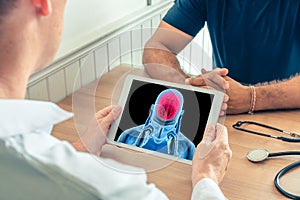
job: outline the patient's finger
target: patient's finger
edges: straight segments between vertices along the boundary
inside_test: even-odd
[[[207,85],[205,80],[201,75],[196,77],[191,78],[187,78],[185,81],[186,84],[189,84],[193,86],[205,86]]]

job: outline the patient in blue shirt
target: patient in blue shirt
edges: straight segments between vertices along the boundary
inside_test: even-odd
[[[203,86],[213,82],[212,86],[218,89],[217,85],[226,92],[229,97],[229,101],[225,100],[228,106],[228,113],[233,114],[259,110],[300,108],[300,90],[296,87],[300,80],[298,74],[300,70],[300,0],[251,0],[176,0],[173,6],[164,17],[157,31],[146,45],[144,55],[144,64],[146,69],[151,76],[157,77],[159,67],[155,67],[154,63],[173,67],[187,78],[186,83],[197,86]],[[217,76],[209,76],[207,71],[203,71],[204,75],[194,78],[190,78],[181,71],[178,61],[173,57],[183,49],[207,23],[213,49],[213,65],[215,69],[211,72]],[[166,56],[155,53],[155,49],[164,49]],[[284,96],[285,101],[279,100]],[[198,79],[205,80],[206,84]],[[167,35],[165,30],[170,30]],[[178,42],[179,37],[183,42]],[[251,84],[255,87],[247,87]],[[226,111],[226,105],[222,108]]]

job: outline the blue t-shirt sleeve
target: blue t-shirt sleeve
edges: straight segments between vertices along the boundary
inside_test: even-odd
[[[163,20],[164,21],[178,29],[194,37],[201,29],[204,25],[206,20],[206,1],[204,0],[175,0],[175,3],[167,13],[164,17]]]

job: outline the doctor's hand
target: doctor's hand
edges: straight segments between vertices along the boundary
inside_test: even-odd
[[[230,89],[229,88],[229,84],[225,78],[226,77],[228,73],[228,69],[224,68],[217,68],[211,71],[207,71],[204,69],[200,70],[202,74],[192,78],[188,78],[185,80],[186,84],[189,84],[193,86],[206,88],[219,90],[220,91],[225,93],[223,103],[221,110],[220,115],[221,116],[225,115],[227,108],[227,103],[230,97],[226,94],[226,90]]]
[[[203,138],[203,139],[198,145],[193,157],[192,166],[192,180],[193,188],[197,183],[197,182],[204,178],[210,178],[218,184],[221,182],[225,174],[230,160],[232,156],[232,152],[229,146],[228,141],[228,135],[226,127],[220,124],[215,125],[217,126],[207,125]]]
[[[99,156],[101,152],[102,147],[106,142],[107,135],[110,127],[113,121],[117,119],[120,114],[122,110],[120,106],[109,106],[97,112],[95,116],[95,119],[93,119],[85,132],[81,137],[80,135],[80,139],[73,143],[72,144],[76,150],[84,152],[88,152]]]
[[[96,118],[99,125],[105,135],[106,136],[107,136],[109,129],[112,123],[113,122],[118,118],[122,110],[120,106],[109,106],[101,110],[96,113]]]

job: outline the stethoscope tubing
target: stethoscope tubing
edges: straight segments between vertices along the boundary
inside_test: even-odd
[[[295,162],[287,166],[278,172],[274,179],[274,184],[276,188],[280,193],[289,198],[293,199],[297,199],[299,200],[300,198],[300,196],[295,195],[286,191],[281,187],[280,182],[280,178],[289,171],[296,167],[300,166],[300,161],[296,161],[298,162]],[[292,154],[294,155],[300,155],[300,151],[299,153],[298,151],[299,154]],[[291,154],[287,154],[290,155],[291,155]]]
[[[275,157],[279,156],[292,155],[300,155],[300,151],[288,151],[284,152],[279,152],[273,153],[269,153],[268,157]]]
[[[262,148],[258,148],[248,152],[247,157],[249,161],[254,162],[261,162],[268,158],[273,157],[283,156],[290,155],[300,155],[300,151],[289,151],[281,152],[269,153],[268,150]],[[280,182],[280,178],[289,171],[296,167],[300,166],[300,161],[297,161],[285,167],[279,171],[276,175],[274,179],[274,184],[277,190],[283,195],[287,197],[292,199],[296,199],[300,200],[300,196],[295,195],[288,192],[283,188],[281,187]]]
[[[274,127],[267,125],[256,122],[250,121],[239,121],[232,125],[232,127],[238,130],[253,134],[266,137],[272,138],[280,140],[287,142],[300,143],[300,139],[295,138],[291,138],[279,136],[276,136],[259,132],[254,131],[242,128],[240,126],[245,123],[256,125],[267,128],[284,133],[284,131],[275,127]]]

